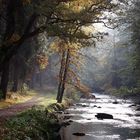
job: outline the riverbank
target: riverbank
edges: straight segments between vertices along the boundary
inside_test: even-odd
[[[117,92],[119,93],[114,93],[109,92],[105,93],[102,93],[110,96],[113,96],[117,98],[123,99],[124,101],[127,100],[133,100],[131,101],[137,104],[140,104],[140,93],[124,93],[126,94],[122,93],[124,94]]]
[[[41,140],[45,140],[47,139],[54,140],[59,138],[60,139],[59,133],[58,133],[61,127],[61,125],[59,122],[58,114],[56,112],[64,111],[64,110],[70,106],[71,102],[67,101],[65,101],[61,104],[54,103],[49,105],[48,107],[40,106],[42,105],[35,106],[30,109],[19,114],[7,120],[3,125],[3,129],[1,129],[0,136],[1,140],[23,140],[28,139],[35,140],[33,139]]]
[[[1,115],[0,118],[0,136],[1,140],[24,140],[28,139],[33,140],[37,139],[38,140],[44,140],[48,139],[53,140],[60,139],[59,132],[58,134],[60,127],[61,129],[61,124],[59,120],[59,113],[62,112],[72,104],[72,100],[65,98],[62,104],[60,104],[56,103],[56,95],[54,92],[48,93],[41,92],[43,93],[36,96],[36,100],[32,100],[32,102],[28,101],[28,102],[16,104],[7,108],[0,109],[2,117]]]
[[[140,92],[139,88],[134,88],[130,89],[126,87],[123,87],[123,86],[117,89],[115,88],[110,88],[105,90],[105,91],[102,93],[110,96],[114,96],[114,97],[126,100],[132,100],[134,103],[139,104],[140,104]]]

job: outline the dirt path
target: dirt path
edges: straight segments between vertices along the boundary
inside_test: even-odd
[[[35,105],[42,101],[42,100],[39,98],[44,96],[42,96],[38,95],[34,97],[27,101],[23,103],[18,103],[20,104],[13,105],[7,108],[1,109],[0,110],[0,122],[1,122],[6,119],[12,116],[14,116],[18,113],[23,111],[29,108],[30,108]]]

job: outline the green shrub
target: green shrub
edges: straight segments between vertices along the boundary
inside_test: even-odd
[[[122,95],[121,96],[127,95],[138,94],[140,93],[140,88],[129,88],[125,86],[122,86],[118,89],[112,88],[108,89],[108,91],[107,92],[114,95],[120,95],[118,96]]]
[[[7,136],[6,134],[5,140],[55,140],[58,135],[57,131],[58,132],[60,128],[60,126],[58,122],[57,118],[54,113],[49,113],[48,110],[40,107],[33,107],[33,108],[23,113],[22,113],[15,117],[11,119],[7,122],[7,127],[9,132]]]

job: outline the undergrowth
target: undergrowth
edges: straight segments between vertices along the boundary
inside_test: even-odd
[[[45,108],[42,106],[38,106],[34,107],[31,109],[22,113],[11,119],[7,121],[6,125],[8,133],[4,136],[4,140],[59,140],[60,138],[60,136],[58,132],[61,127],[61,126],[59,123],[57,115],[53,112],[59,110],[64,110],[64,105],[57,104],[53,104],[48,107],[49,108]]]

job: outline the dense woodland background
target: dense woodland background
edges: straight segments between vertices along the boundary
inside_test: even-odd
[[[96,0],[52,0],[0,0],[0,82],[0,99],[6,99],[7,93],[14,94],[15,92],[40,88],[53,87],[58,88],[57,101],[61,103],[64,92],[68,93],[77,92],[85,93],[94,92],[121,93],[121,94],[132,93],[137,94],[140,90],[140,52],[139,48],[140,38],[140,2],[137,0],[126,1]]]
[[[85,104],[80,103],[74,104],[74,112],[81,115],[86,114],[86,122],[89,121],[88,124],[83,125],[83,116],[79,124],[74,124],[75,128],[71,133],[77,134],[86,138],[86,134],[82,133],[74,133],[80,130],[80,132],[89,127],[91,129],[88,137],[102,134],[104,139],[122,139],[126,138],[133,139],[139,136],[140,132],[138,125],[139,124],[140,96],[140,0],[0,0],[0,140],[61,140],[59,130],[73,122],[66,115],[72,115],[64,109],[71,107],[72,101],[79,102],[80,98],[86,98]],[[102,115],[114,117],[117,122],[105,121]],[[126,97],[134,98],[138,100],[127,103]],[[79,107],[86,107],[90,110],[79,111]],[[119,98],[112,96],[102,94],[102,93],[118,95]],[[91,131],[93,124],[96,127],[93,134]],[[100,95],[96,105],[96,97],[94,95]],[[100,113],[94,114],[99,109]],[[100,119],[97,125],[96,119]],[[91,102],[87,101],[92,98]],[[97,117],[101,115],[101,119]],[[120,99],[120,96],[125,97]],[[119,124],[120,122],[124,127]],[[78,107],[78,113],[76,111]]]

